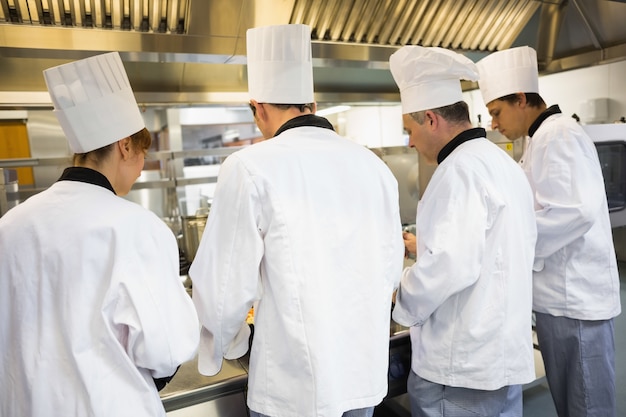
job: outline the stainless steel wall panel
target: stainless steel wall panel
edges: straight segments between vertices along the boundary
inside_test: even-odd
[[[245,47],[245,33],[248,28],[277,24],[286,24],[290,23],[291,13],[293,9],[295,0],[244,0],[242,4],[240,12],[234,16],[227,16],[222,17],[222,21],[227,17],[231,20],[237,20],[236,35],[242,38]],[[224,0],[213,0],[221,3]],[[194,5],[197,0],[193,0]],[[228,21],[223,23],[228,25]]]
[[[35,180],[34,188],[39,189],[46,188],[53,184],[60,176],[64,168],[71,165],[71,154],[65,136],[53,112],[51,111],[28,111],[27,129],[31,151],[31,157],[36,159],[41,158],[60,158],[63,162],[50,165],[42,164],[33,167],[34,182]]]
[[[220,0],[195,0],[188,3],[188,7],[186,35],[193,37],[199,37],[208,38],[213,37],[228,38],[242,36],[245,45],[245,29],[252,26],[253,16],[256,12],[257,7],[260,7],[258,1],[242,0],[232,0],[228,1]]]
[[[573,0],[572,2],[574,6],[578,11],[582,18],[583,24],[584,22],[584,27],[588,33],[593,43],[596,48],[601,48],[602,45],[600,44],[599,37],[595,28],[591,25],[589,20],[587,17],[587,13],[582,10],[583,6],[578,0]],[[604,18],[603,21],[607,21]]]

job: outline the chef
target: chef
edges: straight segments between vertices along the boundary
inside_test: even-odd
[[[405,326],[410,326],[412,361],[407,387],[413,416],[522,416],[522,384],[535,380],[531,336],[531,281],[536,231],[531,190],[520,167],[501,149],[487,139],[485,129],[471,127],[467,105],[463,100],[460,79],[476,80],[478,74],[473,62],[461,55],[445,49],[404,46],[390,56],[390,70],[400,90],[404,127],[409,136],[409,146],[415,148],[429,163],[438,164],[418,205],[415,236],[406,233],[407,250],[411,250],[416,238],[416,263],[403,271],[392,319]]]
[[[256,300],[247,400],[251,416],[309,417],[372,416],[374,406],[386,396],[392,293],[400,277],[404,254],[396,179],[381,159],[368,149],[336,134],[327,119],[315,115],[311,54],[310,27],[303,25],[277,25],[250,29],[247,33],[247,58],[250,101],[256,123],[266,140],[231,154],[221,166],[210,215],[190,273],[194,288],[193,296],[202,326],[198,371],[208,376],[219,372],[223,359],[239,358],[247,351],[249,330],[245,322],[248,311]]]
[[[51,187],[31,197],[0,218],[0,416],[11,416],[166,416],[158,392],[175,372],[180,364],[194,357],[199,339],[199,325],[193,304],[178,277],[179,258],[175,237],[165,223],[151,212],[122,198],[140,174],[151,139],[136,103],[119,55],[115,52],[95,56],[45,70],[44,75],[57,117],[74,155],[74,162]]]
[[[512,141],[523,136],[528,144],[520,162],[533,189],[538,232],[533,279],[533,308],[535,312],[537,336],[551,393],[559,416],[616,416],[614,318],[621,312],[619,278],[602,171],[594,143],[575,120],[562,114],[557,104],[548,107],[539,94],[537,58],[535,49],[525,46],[492,53],[478,62],[481,92],[492,119],[492,126]]]

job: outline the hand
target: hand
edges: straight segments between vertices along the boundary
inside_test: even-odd
[[[403,238],[405,246],[405,257],[408,257],[410,255],[416,255],[417,250],[416,247],[416,237],[414,234],[407,232],[403,232]]]

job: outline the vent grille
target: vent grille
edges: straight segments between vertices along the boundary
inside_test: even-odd
[[[538,0],[457,0],[453,1],[441,0],[296,0],[291,17],[291,23],[302,23],[312,26],[312,35],[315,40],[395,46],[404,45],[436,46],[458,50],[491,51],[509,48],[542,3]]]
[[[28,24],[46,26],[55,26],[79,28],[91,28],[146,32],[183,34],[187,33],[186,25],[189,9],[189,0],[0,0],[0,23]]]

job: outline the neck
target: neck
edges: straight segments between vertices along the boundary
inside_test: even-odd
[[[290,120],[296,117],[313,113],[309,109],[305,109],[302,113],[298,108],[292,107],[283,110],[272,106],[270,128],[268,129],[271,136],[269,137],[273,137],[280,127]]]
[[[431,163],[438,164],[437,159],[439,154],[443,149],[449,143],[460,134],[468,129],[472,128],[471,123],[467,122],[456,123],[452,124],[452,123],[446,121],[445,128],[438,137],[441,139],[438,142],[439,146],[435,150],[434,154],[429,158],[428,158]]]
[[[545,104],[538,107],[528,107],[526,113],[525,121],[524,125],[525,131],[525,135],[528,136],[529,134],[529,130],[531,126],[537,119],[547,108]]]
[[[115,151],[101,157],[103,158],[96,160],[88,157],[81,161],[76,161],[73,166],[89,168],[98,172],[105,176],[112,186],[117,194],[119,195],[119,191],[117,185],[117,176],[119,169],[120,157],[119,153]]]
[[[463,132],[468,130],[472,128],[473,127],[470,122],[464,122],[454,125],[450,125],[450,130],[449,134],[452,134],[451,138],[453,138],[457,136]]]

